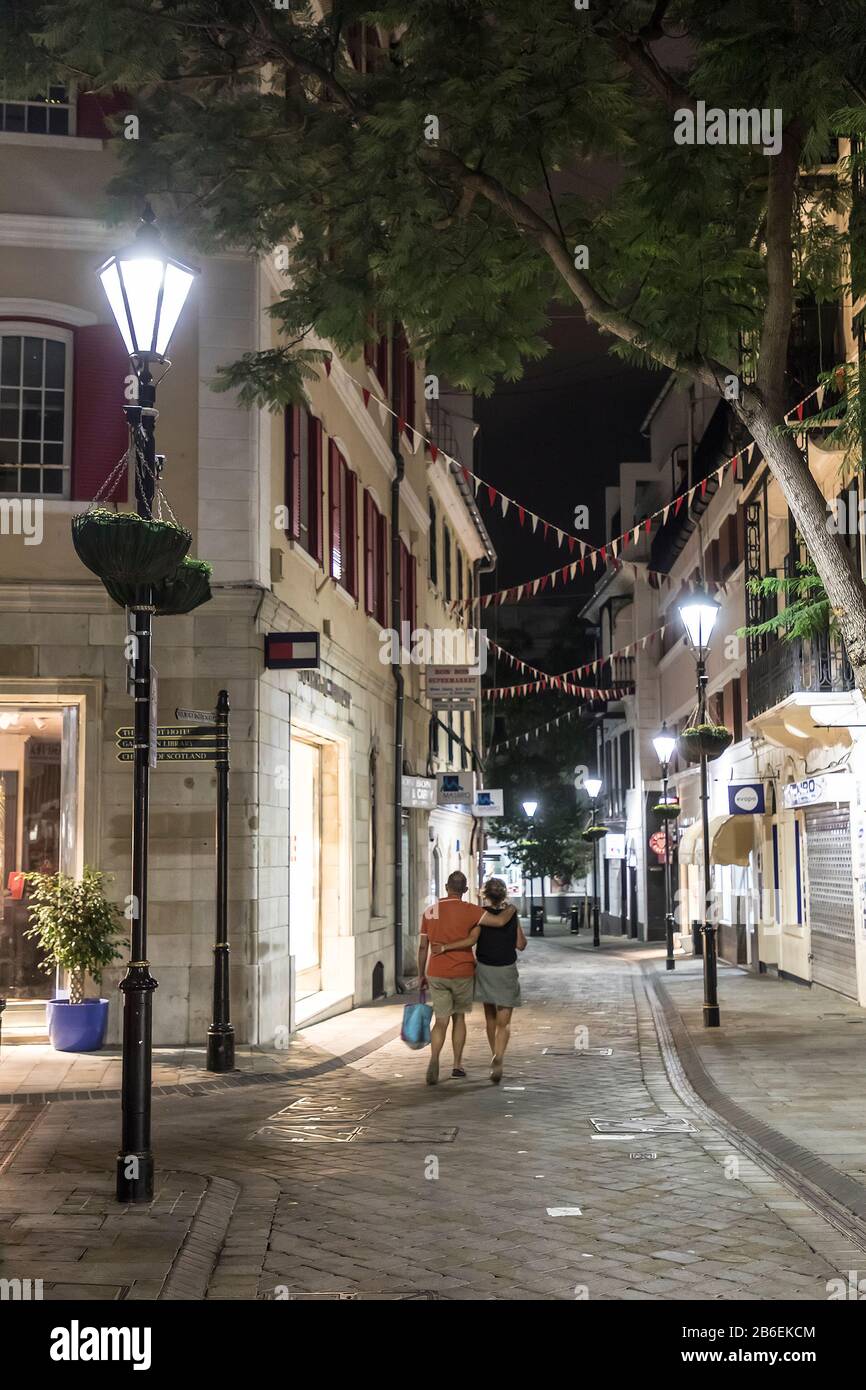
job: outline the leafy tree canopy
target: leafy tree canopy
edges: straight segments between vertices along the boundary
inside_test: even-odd
[[[298,341],[311,325],[346,353],[376,332],[370,315],[403,320],[415,352],[451,381],[484,392],[545,352],[546,305],[558,294],[601,305],[624,354],[686,368],[697,360],[737,367],[739,334],[760,327],[769,292],[764,244],[771,159],[754,145],[677,144],[673,138],[674,112],[699,100],[721,108],[780,109],[787,130],[796,127],[801,167],[817,162],[832,130],[866,131],[866,0],[780,0],[765,6],[750,0],[595,0],[583,11],[563,0],[410,0],[373,7],[358,0],[335,0],[326,18],[292,0],[6,0],[0,20],[0,67],[24,91],[43,84],[46,71],[91,91],[127,91],[140,120],[139,138],[119,142],[122,167],[111,188],[114,215],[136,214],[146,193],[170,229],[200,249],[291,247],[291,276],[273,314],[283,334],[277,349],[228,373],[250,398],[278,402],[297,395],[313,366]],[[839,178],[799,179],[794,227],[794,297],[837,297],[848,272],[846,232],[825,213],[850,203],[850,165]],[[349,54],[361,22],[399,36],[356,67]],[[598,160],[615,160],[623,173],[613,194],[609,179],[565,177]],[[575,246],[588,247],[589,268],[574,272]],[[854,220],[852,237],[863,240],[862,218]]]

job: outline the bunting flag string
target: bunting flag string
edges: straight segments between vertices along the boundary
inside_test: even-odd
[[[472,471],[411,425],[381,397],[356,379],[335,355],[325,361],[326,374],[330,377],[333,366],[361,392],[365,409],[371,400],[376,404],[383,426],[388,415],[397,419],[398,430],[416,454],[422,442],[426,447],[434,464],[440,457],[461,472],[466,482],[473,486],[477,498],[482,487],[492,509],[498,501],[503,518],[514,507],[518,523],[522,528],[529,519],[534,534],[540,521],[545,539],[554,534],[560,550],[565,542],[571,555],[579,549],[579,559],[544,575],[541,588],[574,578],[577,565],[583,575],[588,561],[596,573],[600,562],[602,569],[610,562],[617,568],[623,549],[639,544],[641,532],[648,535],[656,519],[666,524],[672,506],[676,517],[685,503],[690,508],[697,493],[706,498],[710,478],[722,483],[727,468],[735,468],[742,457],[750,464],[756,448],[754,441],[744,447],[701,480],[600,547],[596,547],[542,517]],[[822,384],[809,392],[784,415],[785,422],[803,421],[806,404],[815,397],[821,409],[827,388]],[[512,592],[514,588],[485,596],[485,601],[493,599],[503,602],[499,594]],[[525,591],[519,596],[525,598],[534,581],[516,587]],[[648,571],[658,580],[668,577],[656,571]],[[465,599],[456,601],[455,607],[472,601]]]
[[[568,722],[581,712],[577,709],[572,709],[543,724],[508,739],[490,747],[488,751],[488,756],[494,755],[522,742],[526,742],[547,733],[564,722]]]
[[[633,656],[638,650],[645,650],[649,642],[657,637],[663,639],[666,624],[662,624],[652,631],[618,649],[584,664],[556,674],[547,673],[522,660],[486,635],[485,639],[488,647],[494,651],[514,669],[534,675],[540,684],[560,685],[574,677],[578,678],[598,671],[599,667],[616,659]]]
[[[620,700],[628,692],[624,687],[606,688],[591,686],[580,686],[557,678],[553,680],[549,677],[544,680],[539,680],[518,685],[488,688],[482,691],[482,698],[492,701],[535,694],[555,688],[559,692],[577,696],[581,699],[608,700]]]

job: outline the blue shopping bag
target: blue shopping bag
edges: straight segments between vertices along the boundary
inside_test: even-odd
[[[426,991],[422,990],[420,994],[420,1002],[404,1005],[401,1039],[407,1046],[414,1050],[419,1050],[430,1044],[430,1032],[433,1010],[431,1006],[425,1002]]]

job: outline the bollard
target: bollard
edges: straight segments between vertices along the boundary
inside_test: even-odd
[[[579,918],[580,912],[579,905],[576,901],[572,903],[570,910],[570,934],[579,934]]]
[[[531,920],[531,936],[544,936],[544,907],[537,905],[532,907]]]
[[[702,958],[703,954],[703,938],[702,934],[703,924],[697,920],[692,920],[693,953],[696,958]]]

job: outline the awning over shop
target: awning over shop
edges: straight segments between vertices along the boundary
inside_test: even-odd
[[[754,846],[754,817],[747,815],[713,817],[709,823],[709,836],[712,862],[718,865],[735,865],[746,866],[749,861],[749,855]],[[678,849],[678,860],[681,865],[703,866],[703,841],[702,824],[699,819],[682,833]]]

